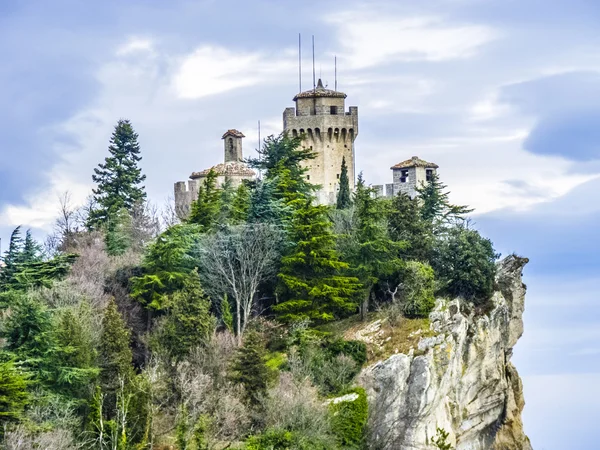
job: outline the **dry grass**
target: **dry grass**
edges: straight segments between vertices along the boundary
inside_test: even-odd
[[[361,321],[358,315],[320,327],[322,331],[330,332],[347,340],[357,340],[365,342],[367,349],[368,365],[383,360],[396,353],[407,353],[412,349],[417,350],[417,344],[422,337],[429,337],[436,334],[430,329],[430,319],[414,319],[402,318],[396,321],[395,325],[391,325],[385,312],[375,312],[369,314],[366,321]]]

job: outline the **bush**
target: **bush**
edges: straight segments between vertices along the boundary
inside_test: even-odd
[[[330,450],[336,447],[332,447],[329,442],[321,442],[317,440],[311,440],[300,434],[280,429],[268,429],[259,435],[251,436],[246,442],[245,450]]]
[[[352,394],[356,394],[359,396],[353,400],[341,401],[335,403],[335,398],[330,404],[330,409],[332,425],[332,429],[342,447],[345,448],[356,448],[360,447],[364,439],[368,415],[368,404],[366,394],[364,388],[354,388],[344,392],[343,395]]]
[[[461,297],[477,305],[481,305],[491,298],[494,288],[494,282],[496,271],[495,261],[500,255],[495,252],[491,241],[481,236],[476,230],[470,229],[466,226],[462,225],[448,229],[440,238],[432,264],[438,278],[442,281],[444,286],[443,290],[445,294],[455,297]]]
[[[341,339],[336,339],[326,343],[326,350],[334,357],[341,355],[345,355],[353,359],[357,363],[359,370],[367,360],[367,350],[366,345],[363,341],[352,340],[348,341]]]
[[[404,315],[411,318],[423,317],[427,317],[435,305],[434,288],[434,271],[429,265],[415,261],[408,261],[403,271],[403,298],[402,307]]]

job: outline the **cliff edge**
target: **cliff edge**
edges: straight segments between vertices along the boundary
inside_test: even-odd
[[[431,440],[440,428],[449,433],[448,440],[457,450],[531,450],[530,442],[523,430],[521,415],[524,404],[521,379],[510,360],[514,346],[523,333],[522,317],[526,287],[522,282],[522,269],[529,260],[512,255],[498,262],[497,289],[486,312],[477,311],[471,306],[457,299],[449,301],[439,300],[430,316],[432,336],[422,337],[417,346],[406,354],[398,353],[363,370],[359,381],[367,390],[370,403],[370,448],[413,450],[432,449]]]

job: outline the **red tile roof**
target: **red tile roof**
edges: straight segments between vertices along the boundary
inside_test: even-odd
[[[414,155],[412,158],[399,163],[391,167],[391,169],[400,169],[416,167],[434,168],[436,169],[440,167],[436,164],[421,159]]]

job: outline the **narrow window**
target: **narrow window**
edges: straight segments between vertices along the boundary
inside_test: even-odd
[[[333,115],[337,115],[337,106],[330,106],[330,114]]]
[[[340,177],[340,174],[337,174],[337,179],[341,178]]]
[[[409,173],[408,175],[408,170],[401,170],[401,175],[400,182],[402,183],[406,183]]]
[[[433,177],[433,169],[426,169],[426,181],[431,181]]]
[[[307,180],[310,180],[310,175],[307,175]]]

